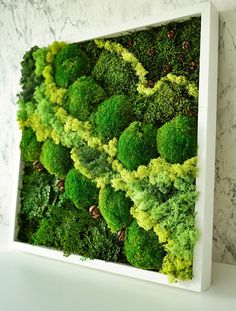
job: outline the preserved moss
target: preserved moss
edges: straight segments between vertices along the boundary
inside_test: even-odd
[[[20,144],[20,148],[21,152],[22,160],[26,162],[33,162],[39,159],[41,151],[42,143],[38,142],[36,138],[36,136],[34,132],[31,128],[26,128],[23,132]]]

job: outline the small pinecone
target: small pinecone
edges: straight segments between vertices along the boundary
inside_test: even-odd
[[[118,230],[117,237],[119,241],[124,241],[125,239],[125,230],[123,229],[119,231]]]
[[[97,206],[96,205],[92,205],[89,209],[89,211],[91,215],[92,218],[95,219],[99,219],[101,215],[99,210]]]
[[[129,48],[132,48],[134,44],[134,42],[130,39],[129,39],[126,45],[128,49]]]
[[[169,64],[167,64],[163,66],[163,72],[166,74],[170,73],[172,70],[172,66]]]
[[[182,65],[184,62],[184,57],[181,53],[181,55],[179,55],[179,61]]]
[[[147,55],[151,57],[154,56],[155,52],[154,48],[149,48],[147,51]]]
[[[171,30],[167,32],[167,35],[168,39],[174,39],[175,34],[174,31]]]
[[[195,61],[191,61],[189,65],[189,69],[193,71],[194,70],[197,68],[197,63]]]
[[[182,44],[182,48],[185,49],[189,49],[190,47],[190,42],[188,41],[184,41]]]
[[[35,171],[40,172],[44,169],[44,167],[41,162],[37,160],[37,162],[36,160],[33,164],[33,168],[34,166]]]
[[[65,184],[64,180],[60,180],[62,179],[58,180],[57,185],[59,191],[62,192],[63,192],[65,188]]]
[[[153,88],[155,83],[153,82],[155,81],[149,80],[147,82],[147,87],[152,88]]]

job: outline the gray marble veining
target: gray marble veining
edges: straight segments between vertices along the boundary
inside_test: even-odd
[[[196,0],[185,0],[181,1],[165,0],[158,1],[154,0],[124,0],[120,1],[110,0],[29,0],[0,0],[0,146],[0,163],[1,167],[0,182],[0,250],[7,246],[12,200],[13,179],[15,175],[18,144],[19,140],[17,132],[17,125],[15,120],[16,112],[16,95],[19,90],[18,82],[20,77],[20,71],[19,64],[25,51],[34,45],[43,46],[55,40],[60,40],[64,38],[69,38],[71,33],[76,33],[78,40],[99,28],[101,32],[108,30],[109,26],[150,17],[167,10],[172,10],[206,1]],[[236,36],[236,5],[234,0],[215,0],[214,2],[221,13],[220,18],[219,69],[218,84],[217,140],[216,151],[216,175],[213,248],[213,259],[220,262],[236,264],[236,161],[235,157],[236,145]]]

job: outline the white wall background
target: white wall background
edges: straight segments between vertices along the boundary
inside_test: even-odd
[[[16,116],[16,95],[18,91],[18,83],[20,76],[20,69],[19,64],[25,51],[35,44],[42,46],[69,36],[72,29],[77,31],[77,41],[89,33],[94,33],[98,29],[104,33],[109,31],[110,26],[140,20],[159,15],[168,10],[173,10],[206,1],[194,0],[173,1],[168,0],[44,0],[0,0],[0,170],[0,251],[8,247],[10,216],[12,203],[12,190],[17,167],[16,158],[18,148],[17,127],[15,120]],[[236,264],[236,125],[236,0],[213,0],[220,13],[220,33],[219,56],[217,132],[216,163],[215,207],[214,216],[213,259],[219,262]]]

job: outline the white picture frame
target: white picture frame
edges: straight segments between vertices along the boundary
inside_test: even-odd
[[[18,157],[20,165],[18,165],[16,170],[18,175],[13,186],[14,202],[11,225],[11,247],[21,251],[87,267],[97,269],[130,277],[194,291],[201,291],[206,289],[210,286],[211,280],[212,246],[212,238],[214,195],[215,148],[216,124],[217,86],[218,41],[218,13],[214,5],[210,2],[202,4],[160,15],[155,18],[150,18],[149,20],[135,21],[129,24],[124,24],[109,29],[109,33],[99,33],[99,31],[87,34],[80,38],[80,41],[114,36],[128,31],[145,29],[146,27],[157,26],[171,22],[185,20],[191,17],[197,16],[201,17],[200,65],[199,86],[198,137],[198,163],[199,171],[197,179],[197,190],[201,193],[195,208],[197,226],[200,231],[200,238],[195,247],[193,267],[193,280],[174,283],[169,283],[167,275],[156,272],[139,269],[128,265],[108,262],[100,260],[81,260],[81,256],[71,255],[68,257],[64,257],[61,251],[54,250],[31,245],[17,241],[18,226],[17,217],[20,207],[19,190],[21,186],[22,164],[20,157],[20,149]],[[70,35],[70,41],[66,37],[61,40],[72,42],[78,41],[76,29]],[[20,138],[20,130],[18,134]]]

